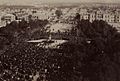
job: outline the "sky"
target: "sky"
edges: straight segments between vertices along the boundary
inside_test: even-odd
[[[77,3],[84,2],[100,2],[105,3],[103,2],[108,3],[120,3],[120,0],[0,0],[0,5],[3,4],[11,4],[16,5],[14,4],[20,5],[22,5],[31,4],[29,5],[33,4],[31,5],[35,4],[46,3],[53,3],[66,2],[64,3],[69,2],[75,2],[73,3],[79,2]]]

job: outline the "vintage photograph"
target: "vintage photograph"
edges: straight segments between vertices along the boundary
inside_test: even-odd
[[[120,0],[0,0],[0,81],[120,81]]]

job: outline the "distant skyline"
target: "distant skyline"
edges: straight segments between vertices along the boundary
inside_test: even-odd
[[[79,3],[82,2],[82,3],[86,2],[84,3],[89,2],[102,3],[120,3],[120,0],[0,0],[0,5],[8,4],[11,5],[32,5],[44,3],[68,3],[66,2],[71,3],[73,2],[74,3]]]

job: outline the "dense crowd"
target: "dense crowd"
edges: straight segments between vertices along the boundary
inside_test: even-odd
[[[23,81],[27,80],[28,81],[30,79],[31,81],[33,77],[30,77],[30,75],[32,76],[34,72],[32,72],[33,69],[31,68],[35,68],[35,58],[37,54],[35,55],[34,49],[33,52],[33,53],[30,54],[29,52],[30,52],[29,50],[25,49],[24,50],[24,46],[23,49],[20,50],[19,48],[11,48],[11,52],[9,52],[3,55],[1,55],[1,61],[0,59],[1,66],[0,64],[1,70],[1,80],[5,80],[10,81],[8,80],[13,81]],[[27,51],[28,53],[26,53]]]
[[[0,55],[0,81],[30,81],[34,80],[38,81],[45,80],[46,78],[45,76],[51,71],[53,70],[51,69],[56,69],[57,72],[59,68],[60,70],[60,66],[57,64],[58,58],[51,58],[57,56],[54,54],[62,54],[57,52],[56,52],[52,50],[44,49],[39,47],[38,48],[36,44],[25,43],[21,43],[23,44],[16,45],[7,50],[5,53]],[[35,80],[35,78],[37,75],[38,77]]]

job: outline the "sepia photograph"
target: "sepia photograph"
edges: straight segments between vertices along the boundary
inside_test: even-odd
[[[0,0],[0,81],[120,81],[120,0]]]

